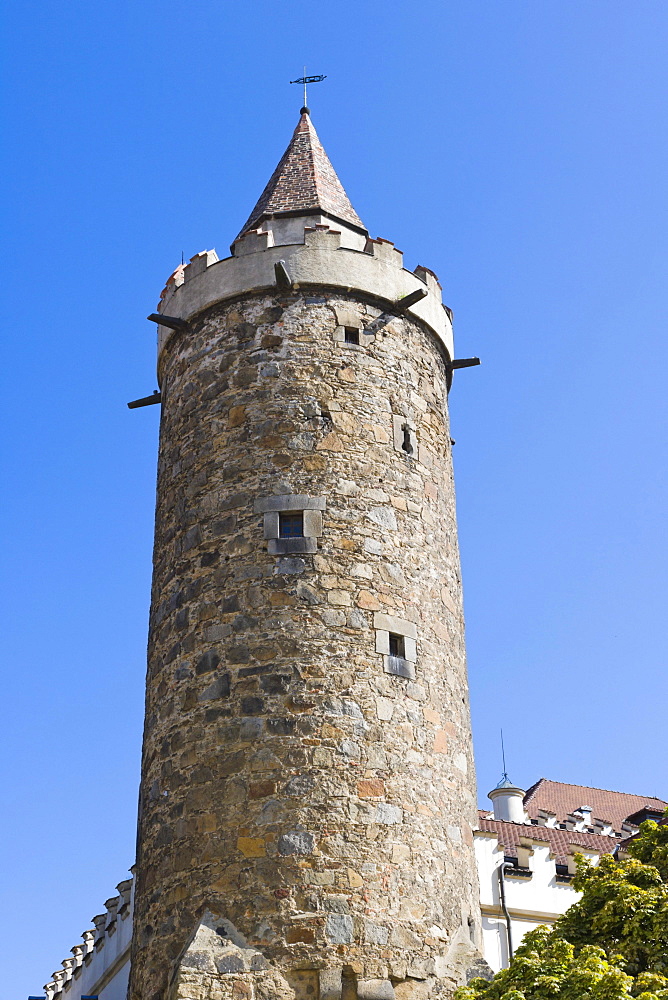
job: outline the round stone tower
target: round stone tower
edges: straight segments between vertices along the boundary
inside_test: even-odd
[[[449,994],[478,958],[479,912],[472,838],[475,798],[447,396],[453,355],[451,319],[432,271],[403,269],[401,254],[388,240],[371,240],[351,205],[304,110],[288,149],[226,260],[206,251],[175,271],[161,297],[158,365],[162,404],[153,584],[140,807],[131,997],[135,1000],[275,1000],[404,1000]]]

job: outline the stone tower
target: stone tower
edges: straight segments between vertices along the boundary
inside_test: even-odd
[[[403,269],[401,253],[388,241],[368,237],[303,110],[292,141],[226,259],[204,251],[172,275],[161,298],[158,366],[162,406],[131,993],[133,1000],[355,1000],[404,1000],[448,995],[476,960],[479,918],[472,838],[475,799],[447,394],[452,370],[452,325],[436,276],[426,268]]]

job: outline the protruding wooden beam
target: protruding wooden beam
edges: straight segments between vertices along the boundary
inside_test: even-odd
[[[451,369],[451,370],[465,368],[480,365],[481,363],[479,358],[473,357],[474,358],[460,359],[453,360],[447,363],[447,367]]]
[[[189,328],[189,324],[185,320],[175,317],[168,316],[156,313],[152,313],[146,318],[150,321],[163,326],[176,330],[185,330]]]
[[[427,289],[423,288],[419,288],[398,299],[394,304],[395,308],[400,310],[404,310],[420,301],[428,295]]]
[[[276,284],[279,288],[286,290],[292,288],[293,283],[284,260],[279,260],[274,264],[274,268]]]
[[[127,406],[131,409],[161,403],[161,392],[155,389],[152,395],[135,400],[128,403]]]

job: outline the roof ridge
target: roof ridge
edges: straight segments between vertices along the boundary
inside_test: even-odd
[[[552,831],[565,836],[573,835],[591,837],[601,837],[607,840],[622,839],[625,835],[614,830],[612,834],[603,833],[595,829],[579,830],[564,829],[562,826],[550,826],[537,824],[533,822],[523,823],[517,821],[497,819],[492,815],[482,815],[477,818],[486,822],[498,823],[504,825],[511,826],[532,831]]]
[[[591,786],[573,782],[563,782],[552,779],[541,777],[525,793],[524,801],[526,802],[542,782],[548,782],[554,784],[576,788],[584,788],[592,790],[605,792],[609,794],[622,795],[637,798],[650,798],[660,802],[667,801],[655,795],[648,796],[643,793],[635,793],[623,792],[616,790],[603,788],[599,786]]]

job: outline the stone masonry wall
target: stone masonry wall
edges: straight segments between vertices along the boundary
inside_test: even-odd
[[[174,335],[161,357],[162,418],[140,818],[132,997],[147,1000],[166,998],[169,981],[178,996],[260,997],[268,972],[285,984],[285,997],[420,997],[449,992],[461,973],[456,954],[478,935],[477,882],[472,844],[475,804],[445,365],[430,333],[416,322],[351,297],[293,292],[213,307],[193,321],[191,333]],[[287,493],[326,500],[316,552],[271,555],[257,501]],[[177,986],[211,959],[177,962],[207,912],[196,938],[227,938],[218,917],[239,942],[214,961],[217,987]],[[387,674],[376,631],[397,620],[417,639],[414,678]],[[417,442],[417,458],[397,447],[396,428],[405,420]],[[341,343],[340,329],[355,322],[367,332],[362,348]],[[225,976],[245,983],[226,993]]]

